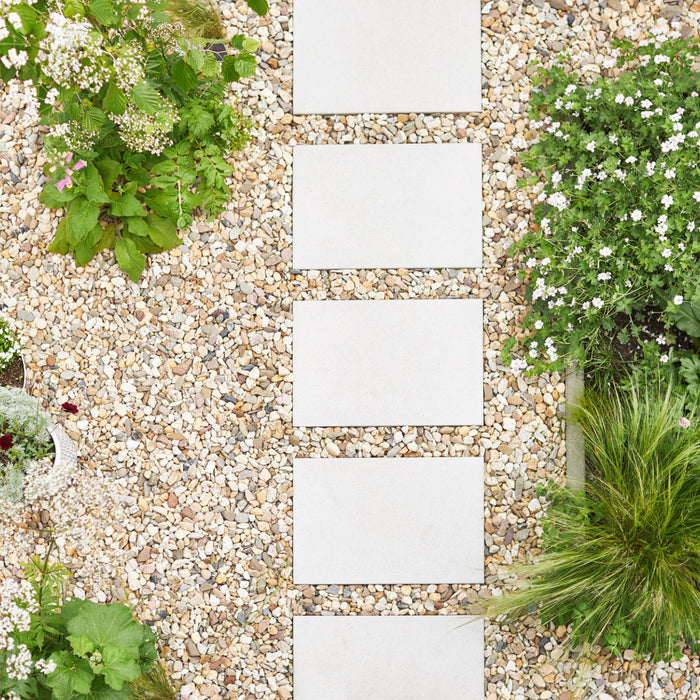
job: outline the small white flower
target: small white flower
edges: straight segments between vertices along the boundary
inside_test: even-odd
[[[587,310],[590,306],[590,302],[587,301],[582,304],[582,308],[583,310]]]
[[[534,324],[535,329],[539,330],[543,328],[543,321],[541,320],[537,320]]]
[[[672,265],[667,263],[667,264],[664,265],[664,269],[669,272],[673,271],[673,269],[674,269]]]
[[[672,195],[667,194],[662,197],[661,202],[667,210],[674,202],[674,200],[672,196]]]
[[[620,104],[624,102],[625,98],[624,94],[618,93],[615,98],[615,103]]]
[[[616,144],[618,141],[619,140],[617,135],[615,134],[610,134],[609,137],[609,139],[612,144]]]
[[[634,100],[631,96],[627,96],[629,97],[625,98],[625,105],[627,106],[631,106],[634,104]]]
[[[673,303],[678,306],[682,304],[683,304],[684,298],[682,295],[675,295],[673,299]]]
[[[666,169],[664,174],[666,179],[671,179],[676,177],[676,169],[674,168],[669,168],[671,169]]]
[[[602,299],[598,297],[593,297],[592,302],[593,306],[599,309],[603,307],[604,304]]]
[[[609,272],[603,272],[598,274],[597,279],[600,281],[607,281],[611,279],[611,272],[607,271]]]
[[[605,246],[605,247],[601,248],[599,252],[600,256],[604,257],[608,257],[612,254],[612,250],[609,247]]]
[[[551,180],[552,184],[556,185],[560,182],[561,182],[562,178],[561,174],[557,171],[555,171],[552,176]]]
[[[664,258],[668,258],[670,257],[672,253],[671,249],[667,248],[665,248],[661,253]]]
[[[642,217],[642,213],[640,210],[636,209],[632,211],[630,215],[632,220],[635,221],[640,221]]]
[[[650,176],[655,174],[656,162],[652,161],[650,161],[646,163],[646,167],[647,175]]]
[[[526,266],[529,268],[533,268],[537,265],[537,261],[535,258],[531,257],[526,262]]]
[[[550,264],[551,260],[549,257],[544,257],[546,258],[543,258],[540,264],[544,267]]]
[[[594,152],[596,148],[596,142],[593,140],[586,145],[586,149],[590,152]]]
[[[666,354],[664,354],[660,356],[659,360],[663,363],[667,363],[669,359],[669,356]]]
[[[663,85],[663,80],[662,80],[658,78],[654,80],[654,85],[658,87],[659,86]]]
[[[666,345],[667,343],[665,336],[661,335],[658,335],[656,339],[657,344],[662,345]]]
[[[626,163],[633,164],[636,162],[637,162],[637,158],[634,156],[629,156],[625,161]]]

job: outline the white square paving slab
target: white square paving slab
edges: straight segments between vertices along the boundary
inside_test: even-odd
[[[481,148],[479,144],[360,144],[298,146],[294,148],[293,183],[293,266],[299,269],[480,267],[482,260],[482,191]]]
[[[298,301],[293,304],[293,424],[297,426],[416,426],[479,425],[483,423],[483,333],[481,300],[447,299],[443,300],[376,300]]]
[[[293,624],[294,668],[294,700],[484,700],[484,672],[483,621],[467,616],[441,616],[295,616]]]
[[[481,0],[442,0],[438,3],[426,4],[425,0],[324,0],[321,7],[316,0],[294,0],[293,88],[294,111],[299,114],[320,113],[472,112],[481,110],[481,55],[480,42]]]
[[[294,584],[399,584],[482,583],[484,543],[483,516],[483,462],[481,458],[309,458],[294,460],[294,507],[293,556]]]

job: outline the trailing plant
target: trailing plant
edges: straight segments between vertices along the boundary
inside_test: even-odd
[[[12,327],[7,319],[0,317],[0,372],[4,369],[19,356],[21,349],[21,343],[15,331]]]
[[[550,502],[544,524],[543,553],[537,562],[526,567],[524,586],[489,603],[488,615],[514,617],[537,610],[543,621],[572,626],[568,644],[599,645],[618,655],[625,647],[658,660],[678,657],[685,645],[693,645],[700,640],[700,619],[697,614],[700,604],[700,425],[696,414],[685,414],[683,401],[669,388],[665,393],[649,389],[606,395],[587,394],[573,414],[585,438],[588,474],[584,493],[554,487],[550,492]]]
[[[5,82],[26,126],[39,122],[48,128],[44,141],[48,161],[45,184],[40,199],[48,207],[65,211],[49,251],[72,255],[78,265],[85,265],[103,249],[114,249],[118,265],[137,282],[146,264],[146,255],[177,247],[182,241],[177,230],[187,228],[199,209],[212,216],[223,208],[230,190],[226,179],[234,170],[225,158],[248,143],[250,122],[224,100],[230,83],[254,76],[258,42],[239,33],[229,41],[232,51],[221,63],[197,42],[182,36],[182,25],[171,20],[166,0],[0,0],[0,78]],[[265,0],[246,0],[257,13],[268,10]]]
[[[513,359],[515,368],[536,371],[563,369],[575,360],[593,370],[612,364],[638,364],[670,378],[679,365],[680,355],[669,334],[683,306],[695,291],[700,254],[700,175],[698,153],[700,141],[700,79],[692,66],[700,50],[697,40],[659,33],[635,47],[630,41],[619,41],[597,80],[571,71],[566,59],[538,72],[531,101],[532,126],[540,136],[521,158],[530,175],[520,184],[539,188],[531,228],[514,249],[526,261],[527,295],[533,306],[524,320],[525,334],[518,350],[513,339],[503,354]]]
[[[25,568],[24,580],[16,581],[10,579],[0,584],[0,617],[3,623],[3,633],[0,637],[0,692],[11,698],[25,700],[76,700],[89,697],[117,700],[130,698],[129,684],[150,670],[157,658],[156,637],[150,628],[137,622],[128,606],[116,603],[100,604],[76,598],[66,599],[63,588],[69,573],[62,565],[50,563],[51,546],[43,559],[33,558]]]

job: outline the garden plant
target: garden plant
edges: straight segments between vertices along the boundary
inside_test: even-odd
[[[8,320],[0,317],[0,386],[21,386],[24,376],[24,372],[20,355],[22,345],[16,332],[10,324]]]
[[[523,259],[529,305],[522,336],[509,342],[503,353],[515,371],[568,371],[577,364],[585,372],[586,392],[579,405],[568,409],[567,418],[581,425],[586,453],[586,482],[581,492],[551,484],[543,493],[548,501],[540,558],[523,569],[525,585],[488,604],[489,614],[513,617],[536,612],[544,622],[572,626],[568,644],[595,650],[597,645],[619,655],[626,648],[656,660],[674,658],[700,640],[700,433],[697,408],[700,397],[700,188],[698,149],[700,142],[700,75],[696,71],[699,41],[660,31],[636,45],[620,40],[600,73],[575,74],[567,55],[536,75],[531,114],[537,138],[521,158],[530,176],[520,184],[535,188],[536,195],[531,228],[513,249]]]
[[[223,209],[231,193],[227,179],[234,169],[225,158],[243,147],[250,138],[250,122],[225,100],[230,83],[255,75],[257,41],[240,34],[230,40],[231,53],[220,61],[203,47],[206,42],[184,37],[184,26],[174,18],[184,7],[176,4],[170,14],[168,0],[0,0],[0,78],[8,85],[12,99],[25,125],[42,124],[46,129],[43,140],[48,163],[41,201],[48,207],[65,211],[49,251],[72,255],[78,265],[85,265],[103,249],[114,249],[118,265],[137,282],[146,264],[146,255],[177,247],[182,241],[177,232],[188,227],[198,210],[213,215]],[[257,13],[267,12],[266,0],[246,0]]]

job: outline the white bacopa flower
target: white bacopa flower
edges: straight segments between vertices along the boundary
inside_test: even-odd
[[[617,135],[615,134],[610,134],[609,137],[609,139],[612,144],[616,144],[618,141],[619,140]]]
[[[646,99],[641,101],[640,105],[645,109],[649,109],[649,108],[653,107],[653,103],[650,100]]]
[[[628,106],[632,106],[634,103],[634,98],[630,96],[629,96],[625,98],[625,105]]]
[[[598,274],[597,279],[600,281],[607,281],[611,279],[611,272],[607,271],[608,272],[603,272]]]
[[[593,140],[586,145],[586,149],[590,152],[594,152],[596,148],[596,142]]]
[[[658,86],[656,87],[663,85],[663,80],[662,80],[658,78],[653,81],[655,86]]]
[[[529,268],[533,268],[537,265],[537,261],[536,259],[531,257],[526,262],[526,266]]]
[[[612,252],[611,248],[605,246],[599,250],[599,255],[602,257],[606,257],[611,256]]]
[[[591,302],[593,306],[599,309],[603,307],[604,303],[602,299],[598,297],[594,297]]]
[[[629,156],[625,161],[625,163],[632,164],[634,164],[636,161],[637,163],[637,158],[634,156]]]
[[[659,360],[663,363],[667,363],[669,359],[669,356],[666,354],[664,354],[660,356]]]
[[[569,84],[565,90],[565,95],[567,95],[567,96],[576,91],[577,87],[575,84]]]
[[[546,257],[542,259],[541,263],[540,263],[542,267],[545,267],[550,264],[551,260],[549,257]],[[544,279],[543,282],[544,284]]]
[[[685,243],[681,242],[679,242],[678,245],[678,247],[681,252],[684,251],[685,251],[686,246]]]
[[[543,321],[538,319],[534,324],[535,329],[539,330],[543,328]]]
[[[621,181],[625,181],[626,177],[626,173],[620,169],[616,169],[613,174]]]
[[[667,210],[674,202],[674,200],[672,196],[672,195],[667,194],[662,197],[661,202]]]
[[[668,258],[670,257],[672,253],[671,249],[667,248],[665,248],[661,253],[664,258]]]
[[[657,344],[662,345],[666,345],[667,343],[665,336],[661,335],[658,335],[656,339]]]
[[[657,66],[658,65],[662,63],[666,63],[670,62],[670,57],[666,55],[662,54],[657,54],[654,58],[654,62]]]
[[[674,168],[668,168],[670,169],[666,169],[664,174],[666,179],[672,179],[676,177],[676,169]]]
[[[561,174],[557,171],[555,171],[552,175],[552,176],[551,180],[552,184],[556,185],[560,182],[561,182],[562,178]]]
[[[700,191],[696,191],[693,195],[693,199],[698,202],[700,202]]]
[[[672,265],[667,263],[667,264],[664,265],[664,269],[669,272],[673,271],[674,269]]]
[[[525,359],[517,358],[512,361],[510,367],[513,373],[519,373],[526,369],[528,365],[527,361]]]
[[[682,295],[675,295],[673,299],[673,303],[678,306],[682,304],[683,304],[684,298]]]
[[[582,303],[582,308],[584,311],[587,310],[590,306],[590,302],[586,301]]]
[[[618,93],[615,98],[615,103],[620,104],[624,102],[625,101],[625,97],[622,93]]]
[[[641,220],[642,216],[642,212],[640,210],[636,209],[631,212],[630,216],[632,220],[636,222]]]
[[[556,208],[560,211],[564,211],[568,207],[569,203],[563,193],[559,192],[555,192],[546,199],[547,203]]]

